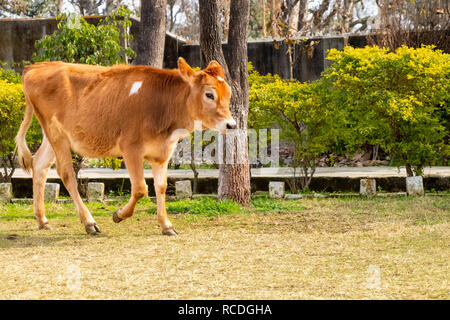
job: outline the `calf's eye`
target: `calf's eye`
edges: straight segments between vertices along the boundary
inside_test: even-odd
[[[208,92],[208,93],[205,94],[205,96],[209,99],[214,100],[214,95],[213,94]]]

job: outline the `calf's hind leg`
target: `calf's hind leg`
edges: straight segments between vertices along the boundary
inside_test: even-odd
[[[70,148],[70,142],[65,136],[59,135],[58,139],[53,140],[49,138],[56,156],[56,160],[57,172],[74,202],[82,223],[85,227],[86,233],[94,235],[101,232],[88,209],[84,204],[78,192],[77,183],[73,166]]]
[[[47,179],[48,170],[51,166],[55,160],[55,155],[51,146],[48,140],[44,134],[44,137],[42,143],[35,155],[34,155],[32,164],[33,168],[32,172],[33,178],[33,196],[34,216],[37,221],[39,229],[51,229],[48,223],[48,221],[45,215],[44,199],[44,195],[45,183]]]

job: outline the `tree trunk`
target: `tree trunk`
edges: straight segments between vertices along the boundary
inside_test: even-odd
[[[58,14],[62,13],[63,4],[63,0],[57,0],[56,5],[56,14]]]
[[[77,4],[80,11],[81,15],[95,15],[99,13],[98,10],[98,9],[101,4],[102,3],[91,0],[77,0],[79,1],[75,2]]]
[[[229,28],[230,14],[230,0],[222,0],[222,10],[223,14],[222,31],[222,39],[225,41],[229,40],[228,39]]]
[[[228,41],[228,68],[230,76],[230,84],[233,92],[230,104],[230,109],[239,129],[236,133],[237,138],[235,144],[233,140],[229,141],[225,140],[226,151],[235,150],[234,164],[222,164],[219,168],[219,184],[218,195],[219,199],[231,199],[237,202],[245,205],[249,203],[251,194],[248,156],[247,133],[247,124],[249,105],[248,61],[247,50],[247,37],[250,7],[250,0],[232,0],[230,10],[230,23]],[[242,153],[240,156],[237,155],[238,151]]]
[[[220,29],[220,5],[217,1],[203,0],[199,0],[200,35],[200,51],[202,68],[205,68],[211,60],[215,60],[222,66],[225,71],[226,76],[228,81],[229,74],[222,48]]]
[[[299,3],[299,10],[298,15],[299,13],[297,29],[300,33],[302,35],[304,35],[307,24],[308,4],[309,1],[307,0],[300,0]]]
[[[281,6],[281,19],[282,21],[286,26],[290,26],[294,28],[297,28],[299,15],[299,0],[283,0]]]
[[[141,8],[140,40],[138,46],[136,63],[142,65],[149,65],[160,68],[163,66],[166,20],[166,0],[149,0],[142,1]]]
[[[271,35],[273,39],[274,39],[278,37],[278,29],[277,22],[278,16],[280,9],[280,5],[279,0],[271,0]]]
[[[167,21],[168,27],[169,32],[173,32],[173,28],[175,27],[176,19],[176,17],[182,9],[180,6],[183,6],[183,0],[181,3],[177,3],[180,1],[176,0],[167,0],[168,13],[169,21]],[[176,6],[178,6],[178,10],[176,12],[175,10]]]
[[[230,199],[244,205],[249,203],[251,195],[247,139],[247,124],[249,96],[248,78],[247,35],[250,6],[250,0],[231,0],[230,7],[230,20],[228,40],[228,66],[225,61],[220,41],[219,16],[219,9],[216,1],[200,0],[200,43],[202,63],[204,67],[210,60],[216,60],[223,66],[226,72],[226,78],[232,89],[230,109],[239,129],[235,133],[236,139],[228,139],[223,136],[225,150],[224,155],[228,152],[233,152],[233,164],[221,163],[219,167],[218,199]]]
[[[4,172],[3,171],[3,175],[0,171],[0,183],[4,182],[11,183],[12,175],[13,175],[15,171],[15,167],[14,160],[16,157],[16,153],[12,154],[14,155],[4,155],[0,161],[0,167],[2,167]]]

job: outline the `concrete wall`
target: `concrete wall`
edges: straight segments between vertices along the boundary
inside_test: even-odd
[[[13,62],[30,61],[34,50],[34,42],[45,35],[53,33],[56,29],[57,23],[56,18],[43,18],[41,19],[0,19],[0,60],[9,63]],[[311,57],[308,57],[306,53],[302,52],[294,68],[294,77],[302,81],[308,81],[317,79],[330,62],[326,60],[327,50],[331,48],[342,49],[347,41],[351,46],[362,47],[367,44],[365,36],[351,35],[346,37],[321,37],[309,39],[308,43],[313,40],[318,42]],[[279,75],[284,78],[289,77],[289,64],[285,46],[281,44],[279,50],[275,49],[272,41],[249,41],[248,46],[248,57],[258,71],[263,74],[271,73]],[[200,50],[198,45],[189,45],[183,40],[173,35],[168,33],[166,37],[164,68],[177,68],[177,57],[182,56],[193,66],[200,66]],[[139,20],[133,17],[131,31],[135,39],[131,45],[135,51],[139,35]],[[103,17],[99,16],[84,17],[90,23],[97,23]],[[223,43],[223,48],[226,57],[227,44]]]
[[[35,52],[35,42],[45,36],[54,32],[57,28],[57,22],[55,18],[40,18],[38,19],[0,19],[0,61],[7,62],[10,66],[12,62],[31,61],[33,52]],[[165,51],[167,52],[166,59],[171,66],[176,65],[178,48],[185,43],[181,41],[175,36],[167,33]],[[131,47],[136,51],[137,42],[139,34],[139,20],[132,17],[132,26],[130,32],[133,36],[135,40],[131,43]],[[90,16],[85,18],[88,23],[97,24],[104,16]],[[15,69],[20,72],[20,67]]]
[[[34,42],[47,34],[54,32],[57,23],[55,19],[0,19],[0,61],[9,63],[14,62],[20,62],[23,60],[31,60],[32,53],[35,51],[34,46]]]
[[[305,51],[299,52],[298,47],[296,54],[300,56],[294,66],[293,76],[300,81],[309,81],[318,79],[323,71],[331,64],[331,61],[326,60],[327,52],[330,48],[343,49],[346,40],[350,46],[363,47],[367,44],[366,36],[360,35],[354,35],[347,38],[343,37],[319,37],[308,39],[307,44],[314,40],[319,43],[314,47],[313,55],[309,58]],[[259,72],[264,75],[268,73],[280,75],[283,78],[289,78],[289,61],[285,45],[281,44],[278,50],[274,47],[273,41],[250,41],[248,44],[248,59]],[[179,47],[179,55],[185,58],[190,65],[194,66],[200,66],[200,50],[198,45],[183,45]],[[167,60],[165,64],[169,67],[176,67],[175,61]],[[225,57],[227,57],[227,45],[225,42],[222,46]]]

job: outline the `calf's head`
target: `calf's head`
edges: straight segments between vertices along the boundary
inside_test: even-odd
[[[215,129],[225,134],[227,129],[232,129],[236,128],[236,122],[232,116],[229,108],[231,93],[231,87],[224,81],[225,75],[223,69],[217,61],[211,61],[207,68],[197,72],[190,67],[183,58],[179,58],[178,62],[178,66],[181,77],[190,85],[190,92],[188,100],[188,109],[192,118],[197,121],[201,121],[204,128]]]

